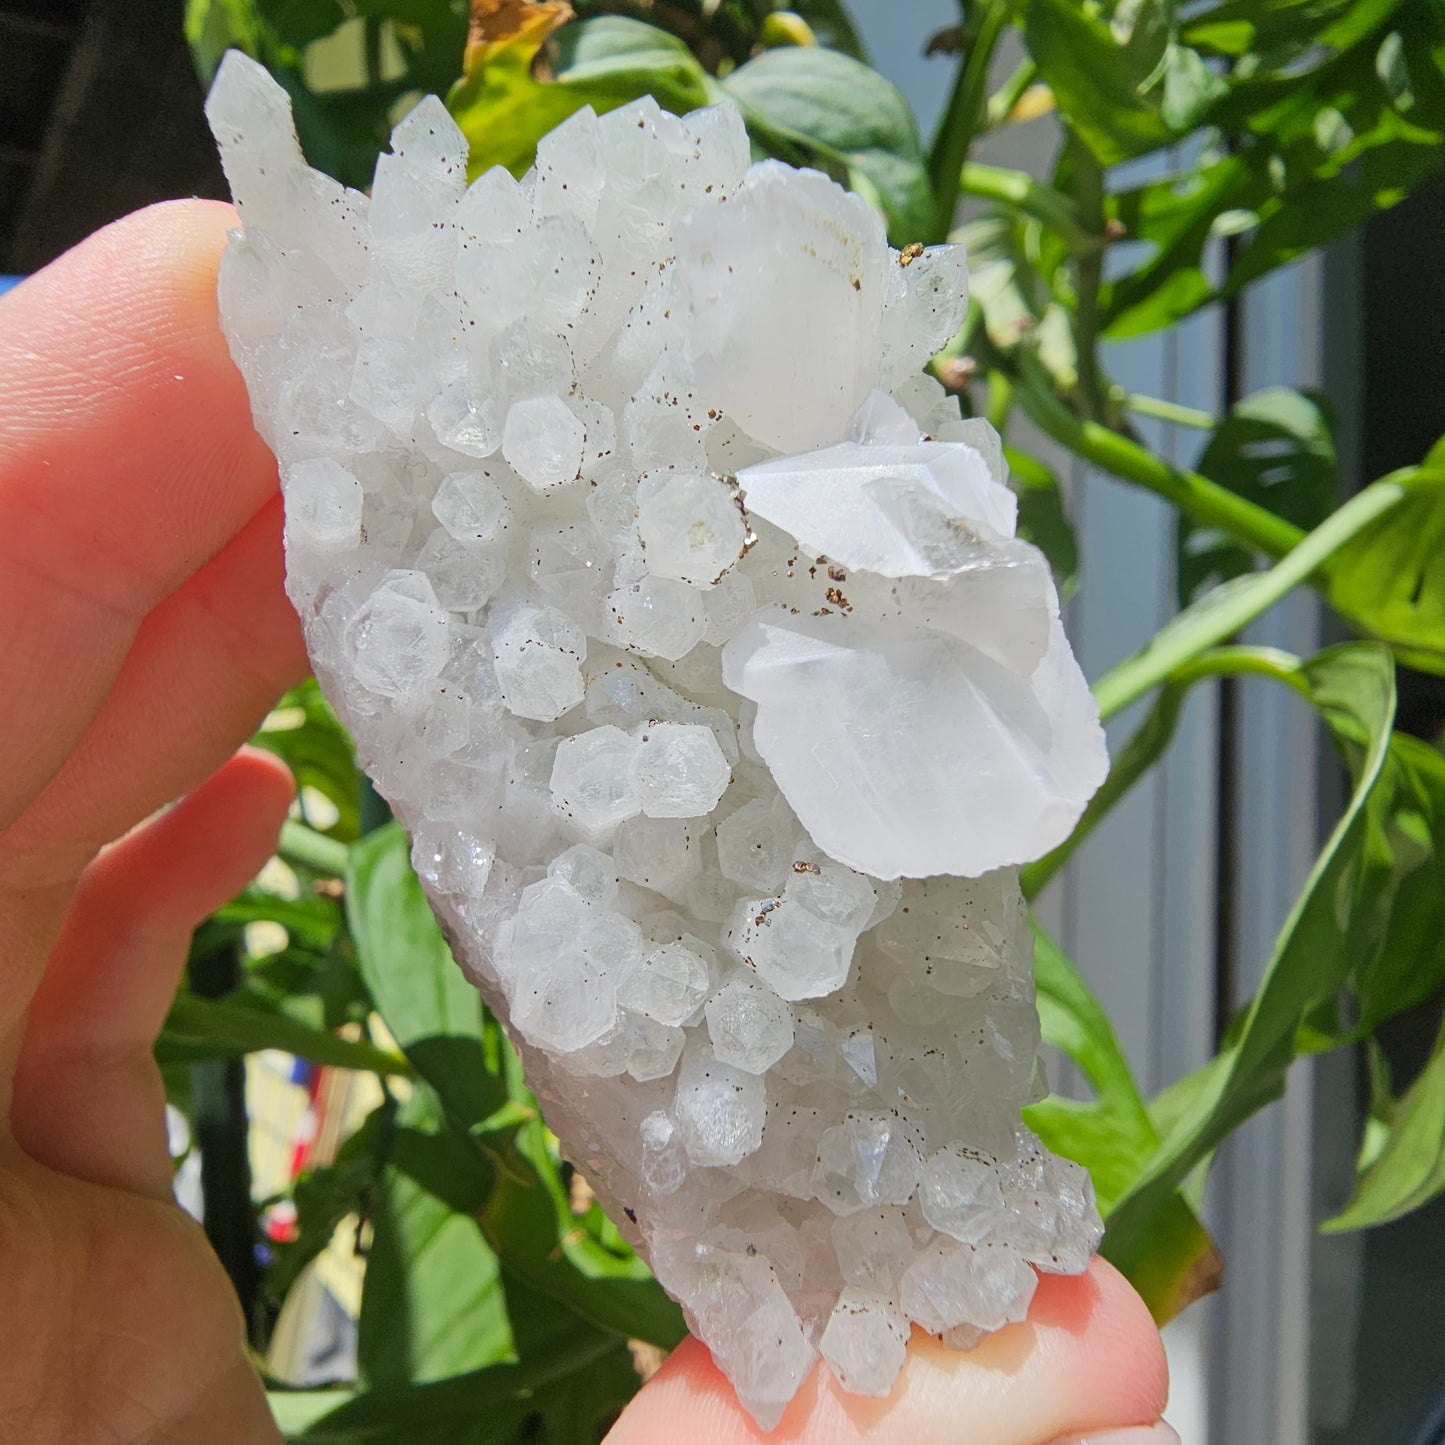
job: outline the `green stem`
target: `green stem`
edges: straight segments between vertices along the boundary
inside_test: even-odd
[[[1213,413],[1164,399],[1128,392],[1121,388],[1115,387],[1112,393],[1114,400],[1130,412],[1175,424],[1206,431],[1212,431],[1218,426],[1219,420]]]
[[[1309,534],[1269,571],[1241,577],[1216,589],[1178,615],[1144,647],[1103,676],[1093,687],[1102,718],[1107,720],[1153,688],[1170,679],[1202,653],[1227,640],[1262,615],[1297,586],[1309,580],[1341,546],[1403,500],[1407,491],[1397,482],[1386,478],[1358,493]]]
[[[342,877],[346,870],[348,851],[347,846],[291,818],[282,824],[277,852],[284,861],[305,867],[317,873],[334,877]]]
[[[1030,58],[1025,58],[1008,79],[988,101],[985,114],[986,123],[989,129],[996,128],[1005,122],[1029,87],[1038,76],[1038,65]]]
[[[1170,680],[1172,684],[1188,686],[1206,677],[1224,675],[1265,677],[1288,686],[1307,699],[1310,695],[1309,685],[1303,674],[1301,661],[1291,654],[1276,648],[1237,645],[1217,648],[1181,666]]]
[[[1013,387],[1011,381],[1001,370],[994,368],[988,372],[986,400],[986,418],[991,426],[1002,436],[1005,432],[1007,421],[1013,402]]]
[[[382,18],[377,15],[369,15],[364,18],[363,31],[364,62],[368,86],[379,86],[383,81],[382,42]]]
[[[1102,278],[1102,247],[1096,246],[1080,252],[1074,260],[1077,294],[1073,325],[1077,357],[1078,387],[1082,410],[1087,419],[1098,422],[1105,418],[1107,398],[1099,364],[1098,351],[1100,325],[1099,294]],[[1102,169],[1088,148],[1072,134],[1069,141],[1073,170],[1073,194],[1084,230],[1095,236],[1103,236],[1104,230]]]
[[[1174,735],[1184,700],[1192,684],[1206,677],[1249,674],[1270,677],[1308,696],[1308,687],[1300,675],[1300,659],[1273,648],[1227,647],[1214,649],[1182,665],[1168,678],[1145,722],[1114,757],[1108,777],[1087,806],[1068,839],[1050,853],[1021,870],[1020,881],[1025,897],[1034,898],[1102,821],[1162,755]]]
[[[930,156],[930,173],[936,204],[933,242],[946,240],[951,228],[960,188],[960,177],[973,139],[982,122],[987,95],[988,73],[994,49],[1013,12],[1013,0],[991,0],[984,13],[977,35],[959,72],[945,113],[935,137]]]
[[[1162,495],[1196,522],[1222,528],[1232,539],[1271,557],[1283,557],[1301,542],[1305,532],[1263,507],[1194,472],[1177,468],[1137,443],[1101,423],[1080,418],[1057,397],[1038,360],[1021,355],[1019,399],[1030,418],[1052,438],[1107,473]]]
[[[1040,221],[1068,244],[1071,250],[1099,249],[1100,240],[1087,232],[1072,201],[1065,194],[1050,186],[1039,182],[1025,172],[998,167],[978,162],[966,162],[960,169],[959,188],[963,193],[1004,203]]]

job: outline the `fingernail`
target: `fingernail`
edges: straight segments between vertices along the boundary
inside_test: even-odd
[[[1050,1445],[1180,1445],[1180,1437],[1170,1425],[1162,1421],[1154,1425],[1098,1432],[1071,1436],[1054,1441]]]

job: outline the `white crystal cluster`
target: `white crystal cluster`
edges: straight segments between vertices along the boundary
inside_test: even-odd
[[[467,185],[465,141],[437,100],[423,100],[399,126],[367,198],[303,164],[284,93],[256,65],[232,54],[208,108],[242,218],[221,269],[222,321],[284,478],[289,582],[319,677],[413,841],[416,866],[464,964],[518,1040],[551,1124],[765,1427],[773,1425],[820,1352],[850,1391],[888,1393],[913,1323],[961,1348],[1025,1313],[1039,1271],[1080,1271],[1101,1235],[1086,1174],[1050,1156],[1020,1122],[1019,1107],[1040,1095],[1030,939],[1014,868],[1063,840],[1106,767],[1096,712],[1063,634],[1047,564],[1018,539],[998,439],[921,370],[963,320],[967,274],[958,248],[890,250],[876,214],[823,175],[750,160],[740,115],[727,105],[675,118],[646,100],[600,117],[585,109],[546,138],[522,182],[497,169]]]

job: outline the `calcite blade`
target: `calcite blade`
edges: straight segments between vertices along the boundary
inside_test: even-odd
[[[252,61],[228,56],[207,107],[242,218],[221,266],[221,318],[285,488],[288,581],[319,679],[413,841],[413,860],[466,969],[516,1039],[551,1125],[765,1427],[773,1425],[820,1352],[848,1390],[887,1394],[914,1323],[962,1349],[1026,1310],[1038,1270],[1080,1271],[1101,1235],[1087,1175],[1048,1154],[1019,1120],[1038,1087],[1030,938],[1014,868],[1064,838],[1106,766],[1097,714],[1062,631],[1049,570],[1015,531],[997,440],[918,370],[962,321],[966,272],[956,247],[900,258],[869,208],[819,174],[750,163],[743,122],[729,105],[672,117],[645,100],[600,117],[585,109],[548,136],[523,181],[494,170],[467,186],[465,142],[439,102],[426,99],[398,126],[369,196],[343,189],[303,163],[282,90]]]

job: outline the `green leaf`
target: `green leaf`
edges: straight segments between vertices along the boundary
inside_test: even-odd
[[[1316,1052],[1364,1039],[1388,1019],[1430,997],[1445,984],[1445,754],[1415,739],[1395,732],[1367,804],[1358,849],[1358,871],[1351,909],[1348,984],[1355,997],[1348,1025],[1340,1021],[1340,997],[1326,997],[1302,1023],[1294,1046],[1301,1052]],[[1035,896],[1099,822],[1161,757],[1172,740],[1187,692],[1198,680],[1223,675],[1264,677],[1284,683],[1314,703],[1313,671],[1297,659],[1269,648],[1226,647],[1202,654],[1169,676],[1143,725],[1113,757],[1108,779],[1089,804],[1070,838],[1053,853],[1024,869],[1021,878],[1026,896]],[[1335,741],[1357,766],[1363,739],[1346,734],[1336,714]],[[1162,1133],[1164,1115],[1179,1109],[1182,1093],[1174,1089],[1176,1097],[1150,1106]],[[1238,1041],[1235,1029],[1226,1043]]]
[[[355,14],[388,20],[399,26],[421,28],[459,38],[464,34],[469,8],[467,0],[345,0]]]
[[[1341,1232],[1385,1223],[1424,1205],[1445,1191],[1445,1028],[1442,1028],[1426,1067],[1397,1104],[1384,1143],[1359,1180],[1352,1197],[1341,1212],[1321,1227],[1328,1232]]]
[[[1109,198],[1110,215],[1131,240],[1144,243],[1141,262],[1110,279],[1101,291],[1101,312],[1108,336],[1119,340],[1170,325],[1212,299],[1234,295],[1250,282],[1350,229],[1376,211],[1394,205],[1445,162],[1445,14],[1428,0],[1367,0],[1363,5],[1296,6],[1298,28],[1280,72],[1259,69],[1255,56],[1231,78],[1231,94],[1213,106],[1208,117],[1229,143],[1211,148],[1196,169],[1158,178]],[[1222,280],[1216,273],[1212,239],[1235,235],[1232,262]],[[1401,89],[1400,74],[1408,73],[1411,85]]]
[[[481,995],[454,962],[410,863],[406,834],[392,823],[363,837],[350,850],[345,888],[346,910],[362,975],[381,1018],[406,1055],[437,1092],[448,1112],[464,1129],[487,1117],[508,1100],[505,1084],[497,1072],[494,1040],[490,1047]]]
[[[1066,600],[1075,590],[1079,565],[1078,547],[1073,525],[1066,511],[1061,489],[1054,473],[1034,457],[1005,443],[1004,451],[1010,474],[1010,482],[1018,498],[1018,536],[1038,547],[1049,561],[1062,597]]]
[[[1024,1110],[1026,1121],[1051,1149],[1089,1168],[1106,1222],[1116,1201],[1126,1194],[1158,1147],[1158,1137],[1106,1015],[1080,975],[1054,942],[1035,925],[1035,974],[1038,1006],[1044,1039],[1074,1060],[1089,1080],[1095,1097],[1087,1104],[1052,1096]],[[1130,1278],[1161,1325],[1219,1282],[1219,1262],[1213,1243],[1187,1203],[1177,1193],[1160,1198],[1149,1224],[1150,1251],[1134,1262]]]
[[[500,1441],[539,1439],[591,1445],[638,1384],[625,1342],[579,1325],[560,1339],[549,1355],[514,1365],[499,1365],[440,1381],[382,1388],[362,1393],[350,1390],[272,1391],[268,1396],[274,1419],[287,1438],[311,1445],[496,1445]],[[537,1434],[550,1420],[560,1422],[561,1430]]]
[[[1029,262],[1024,223],[1014,216],[992,212],[966,223],[954,234],[966,246],[969,268],[970,309],[966,332],[982,324],[988,343],[1006,353],[1037,328],[1039,316],[1048,304],[1048,292],[1034,267]]]
[[[1399,6],[1400,0],[1231,0],[1194,13],[1185,24],[1185,38],[1213,54],[1235,58],[1250,55],[1259,69],[1270,75],[1287,66],[1312,68],[1374,29]]]
[[[1193,49],[1169,36],[1170,7],[1154,0],[1114,5],[1110,17],[1075,0],[1033,0],[1024,11],[1024,29],[1029,52],[1053,92],[1061,115],[1101,164],[1110,165],[1167,145],[1192,128],[1226,88]]]
[[[303,47],[334,32],[348,17],[348,12],[338,0],[255,0],[255,8],[282,44],[298,47]]]
[[[269,1049],[281,1050],[318,1064],[388,1075],[408,1075],[407,1060],[365,1042],[347,1040],[304,1024],[273,1009],[242,989],[218,1000],[203,999],[185,990],[177,995],[155,1047],[155,1056],[161,1064],[236,1057]]]
[[[371,1011],[369,998],[356,968],[352,949],[341,933],[341,907],[334,898],[308,889],[289,899],[254,884],[207,919],[197,930],[192,945],[192,956],[207,955],[225,942],[241,955],[242,977],[234,998],[262,1012],[283,1014],[311,1029],[330,1033],[349,1023],[362,1023]],[[254,951],[259,939],[247,932],[251,924],[277,924],[284,932],[269,952]],[[339,851],[344,868],[345,846],[311,833],[317,842]],[[288,822],[285,830],[301,826]]]
[[[370,1199],[391,1146],[394,1129],[394,1107],[389,1097],[368,1115],[359,1128],[340,1145],[331,1164],[305,1169],[295,1180],[289,1193],[296,1210],[296,1235],[291,1241],[273,1245],[265,1276],[265,1288],[274,1300],[283,1300],[307,1265],[327,1247],[339,1226],[348,1216],[368,1211]]]
[[[294,898],[283,897],[260,886],[253,884],[215,912],[208,921],[208,926],[221,927],[238,932],[251,922],[275,922],[283,927],[292,946],[317,954],[324,953],[336,943],[341,924],[341,910],[335,899],[312,892],[301,892]]]
[[[1432,996],[1445,982],[1445,754],[1413,737],[1397,733],[1370,805],[1365,858],[1378,921],[1377,944],[1357,968],[1358,1019],[1352,1034],[1357,1037],[1374,1031],[1381,1023]]]
[[[203,85],[208,88],[226,51],[236,47],[254,56],[260,48],[260,24],[252,0],[187,0],[184,16],[184,30],[195,67]]]
[[[587,104],[600,113],[653,91],[662,106],[685,110],[707,101],[707,79],[684,45],[666,32],[638,21],[605,16],[567,27],[557,39],[563,68],[552,82],[539,81],[533,73],[534,62],[551,24],[539,10],[535,23],[524,19],[514,34],[467,48],[464,73],[447,96],[448,107],[466,136],[470,145],[469,170],[473,176],[500,164],[519,176],[531,165],[539,139]]]
[[[1095,684],[1094,689],[1103,716],[1110,717],[1151,688],[1163,682],[1188,661],[1233,636],[1326,564],[1352,540],[1400,505],[1404,490],[1387,479],[1371,485],[1333,513],[1270,570],[1235,578],[1214,589],[1173,618],[1142,649],[1120,663]]]
[[[452,1202],[394,1163],[385,1167],[373,1198],[372,1241],[367,1260],[359,1324],[358,1354],[360,1377],[371,1387],[438,1380],[515,1358],[500,1267],[472,1212],[455,1210]],[[417,1089],[399,1113],[398,1127],[419,1139],[402,1138],[398,1143],[446,1146],[439,1109],[429,1090]],[[462,1176],[462,1166],[443,1159],[443,1176],[449,1180]]]
[[[835,51],[840,51],[866,62],[868,57],[861,38],[842,0],[793,0],[790,8],[803,17],[815,34],[820,45]]]
[[[244,963],[243,996],[314,1029],[331,1032],[347,1024],[364,1022],[371,1009],[369,998],[346,949],[338,947],[323,955],[293,948]]]
[[[611,1249],[571,1214],[567,1193],[548,1150],[542,1125],[537,1121],[518,1132],[518,1153],[532,1168],[530,1175],[514,1169],[502,1173],[481,1217],[482,1227],[509,1275],[600,1328],[671,1349],[687,1332],[679,1307],[667,1297],[641,1259],[623,1244]]]
[[[1391,479],[1404,490],[1403,503],[1373,523],[1335,557],[1329,569],[1331,602],[1344,617],[1392,646],[1406,664],[1435,673],[1445,673],[1445,468],[1423,467]]]
[[[1214,103],[1229,92],[1227,83],[1210,68],[1199,54],[1187,45],[1171,41],[1163,59],[1163,86],[1160,104],[1160,116],[1166,126],[1177,134],[1184,134],[1200,123]]]
[[[784,160],[810,162],[841,173],[860,175],[875,192],[888,218],[890,234],[899,245],[932,234],[934,202],[915,119],[906,99],[890,81],[849,55],[814,47],[786,47],[759,54],[728,76],[721,87],[738,105],[756,142]]]
[[[1086,1075],[1095,1097],[1087,1106],[1053,1096],[1024,1111],[1031,1128],[1060,1140],[1062,1150],[1089,1167],[1101,1208],[1106,1213],[1131,1185],[1140,1164],[1150,1156],[1159,1141],[1108,1018],[1083,979],[1058,946],[1035,922],[1035,982],[1043,1039],[1070,1057]],[[1086,1117],[1096,1120],[1096,1137],[1109,1142],[1087,1161],[1068,1150],[1068,1128],[1060,1128],[1061,1120],[1071,1120],[1073,1129]]]
[[[1393,665],[1387,650],[1370,644],[1346,644],[1321,653],[1302,667],[1316,709],[1355,760],[1353,793],[1280,934],[1258,990],[1237,1037],[1200,1078],[1151,1163],[1114,1209],[1102,1251],[1127,1274],[1137,1270],[1150,1255],[1152,1219],[1162,1204],[1235,1127],[1269,1099],[1282,1092],[1300,1023],[1316,1007],[1333,999],[1345,983],[1360,946],[1356,911],[1363,883],[1361,852],[1366,832],[1366,807],[1385,762],[1395,709]]]
[[[1329,514],[1339,484],[1330,408],[1322,396],[1279,386],[1259,391],[1235,404],[1213,434],[1196,467],[1202,474],[1306,530],[1316,527]],[[1220,582],[1255,570],[1255,554],[1234,544],[1220,529],[1197,526],[1181,514],[1177,527],[1177,582],[1180,606],[1187,606],[1197,595]]]
[[[1362,1173],[1378,1158],[1396,1114],[1398,1105],[1394,1095],[1392,1070],[1388,1057],[1378,1040],[1372,1037],[1365,1044],[1366,1066],[1369,1078],[1369,1095],[1364,1135],[1357,1161],[1357,1169]]]
[[[683,41],[666,30],[625,17],[605,16],[565,27],[556,38],[555,73],[559,81],[573,88],[580,87],[595,95],[615,95],[619,103],[650,93],[666,108],[680,113],[711,103],[711,85],[705,71]]]

